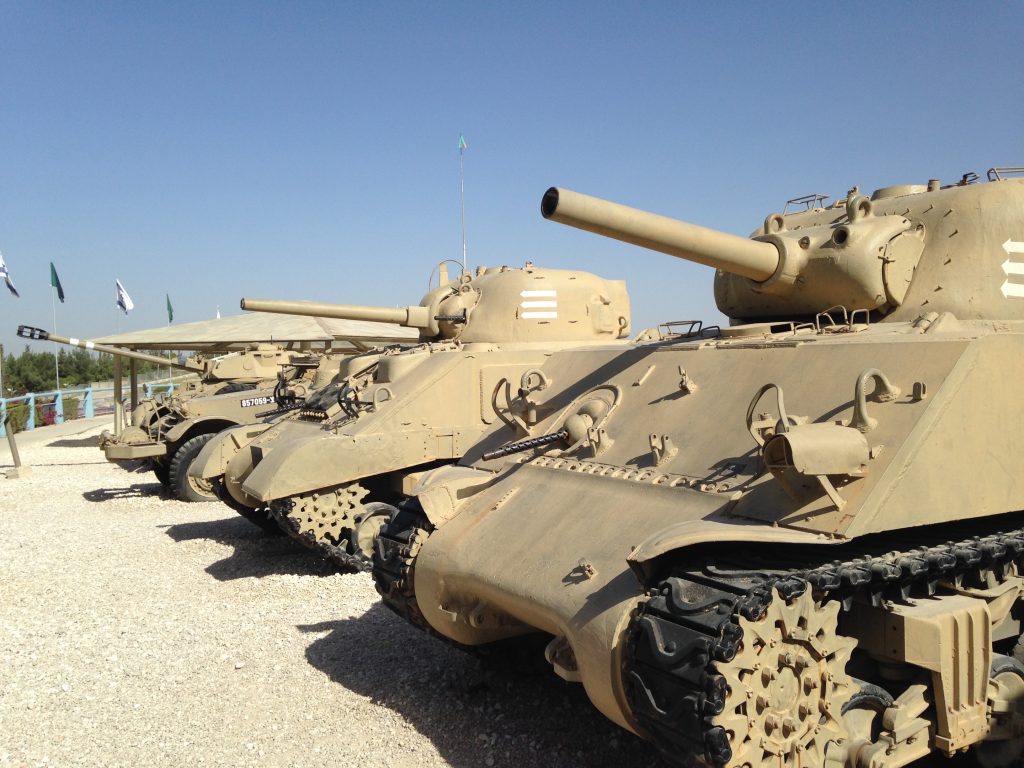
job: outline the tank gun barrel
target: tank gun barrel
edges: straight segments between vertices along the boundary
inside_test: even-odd
[[[305,301],[295,301],[243,298],[240,305],[242,310],[262,312],[367,321],[391,323],[406,327],[421,328],[431,328],[432,322],[428,306],[413,306],[393,308],[355,305],[322,303]]]
[[[194,363],[187,363],[183,364],[173,360],[128,349],[96,343],[92,341],[63,336],[42,329],[24,325],[18,325],[17,336],[31,340],[46,340],[66,345],[152,363],[159,366],[168,366],[192,372],[202,371],[202,366]]]
[[[774,274],[780,262],[779,250],[770,243],[753,240],[651,213],[566,189],[551,187],[542,198],[541,211],[544,218],[615,239],[709,266],[758,281],[765,281]]]

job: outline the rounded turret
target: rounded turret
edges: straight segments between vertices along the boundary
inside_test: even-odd
[[[522,268],[483,268],[429,292],[418,305],[399,308],[252,299],[243,299],[240,306],[246,310],[395,323],[403,326],[419,328],[421,341],[458,340],[467,343],[544,342],[557,341],[582,342],[618,339],[628,337],[630,310],[624,281],[607,280],[586,272],[538,268],[529,263]]]
[[[1014,300],[1024,293],[1018,286],[1016,256],[1020,251],[1019,211],[1024,201],[1024,178],[1004,178],[997,168],[989,172],[990,183],[975,183],[973,174],[956,184],[899,185],[882,188],[868,197],[855,189],[826,208],[819,204],[828,196],[811,196],[808,210],[769,215],[750,238],[739,237],[552,186],[542,198],[541,211],[545,218],[716,268],[715,297],[719,310],[734,320],[808,318],[837,306],[893,320],[912,320],[924,312],[951,312],[960,318],[1024,319],[1024,303]]]

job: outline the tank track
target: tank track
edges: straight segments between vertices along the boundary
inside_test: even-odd
[[[624,659],[624,679],[630,706],[638,724],[671,764],[692,765],[696,760],[720,768],[733,757],[726,730],[712,721],[725,707],[728,686],[721,670],[734,660],[744,639],[740,618],[754,621],[763,618],[774,600],[794,601],[810,587],[817,601],[839,600],[845,611],[856,597],[869,599],[876,607],[884,599],[905,599],[913,595],[933,595],[940,582],[981,584],[1006,578],[1012,566],[1024,571],[1024,527],[940,544],[800,568],[758,571],[742,569],[730,571],[708,568],[679,572],[662,581],[639,607],[631,623]]]
[[[434,529],[415,502],[406,502],[401,505],[395,518],[382,529],[375,542],[372,570],[375,586],[385,605],[410,623],[429,634],[447,640],[431,628],[419,610],[414,591],[413,578],[416,557],[423,543]]]
[[[293,498],[273,500],[269,506],[270,515],[275,519],[282,530],[306,547],[342,568],[362,572],[371,571],[371,564],[349,540],[354,530],[354,527],[342,527],[342,543],[336,544],[324,536],[318,537],[312,529],[304,528],[295,512],[296,502]],[[357,502],[350,511],[352,517],[359,514],[361,503]],[[357,492],[355,496],[365,496],[365,490],[361,494]],[[360,489],[354,484],[353,490]]]

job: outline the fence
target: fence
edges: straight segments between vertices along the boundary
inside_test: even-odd
[[[39,426],[62,423],[67,420],[90,417],[114,412],[114,387],[91,387],[34,393],[12,398],[0,398],[0,438],[6,435],[4,424],[8,413],[18,414],[24,410],[24,420],[17,418],[18,430],[32,430]],[[172,393],[176,386],[174,382],[150,382],[140,385],[140,397],[151,397],[156,393]],[[73,413],[66,413],[65,406],[71,406]]]

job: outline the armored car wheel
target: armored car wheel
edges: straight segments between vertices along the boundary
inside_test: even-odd
[[[169,467],[165,462],[151,461],[150,466],[159,483],[165,487],[169,487]]]
[[[215,500],[216,496],[209,482],[201,479],[190,477],[188,471],[190,466],[206,443],[213,437],[213,432],[196,436],[181,444],[174,453],[169,464],[168,485],[178,498],[184,501],[195,502],[206,502]]]

